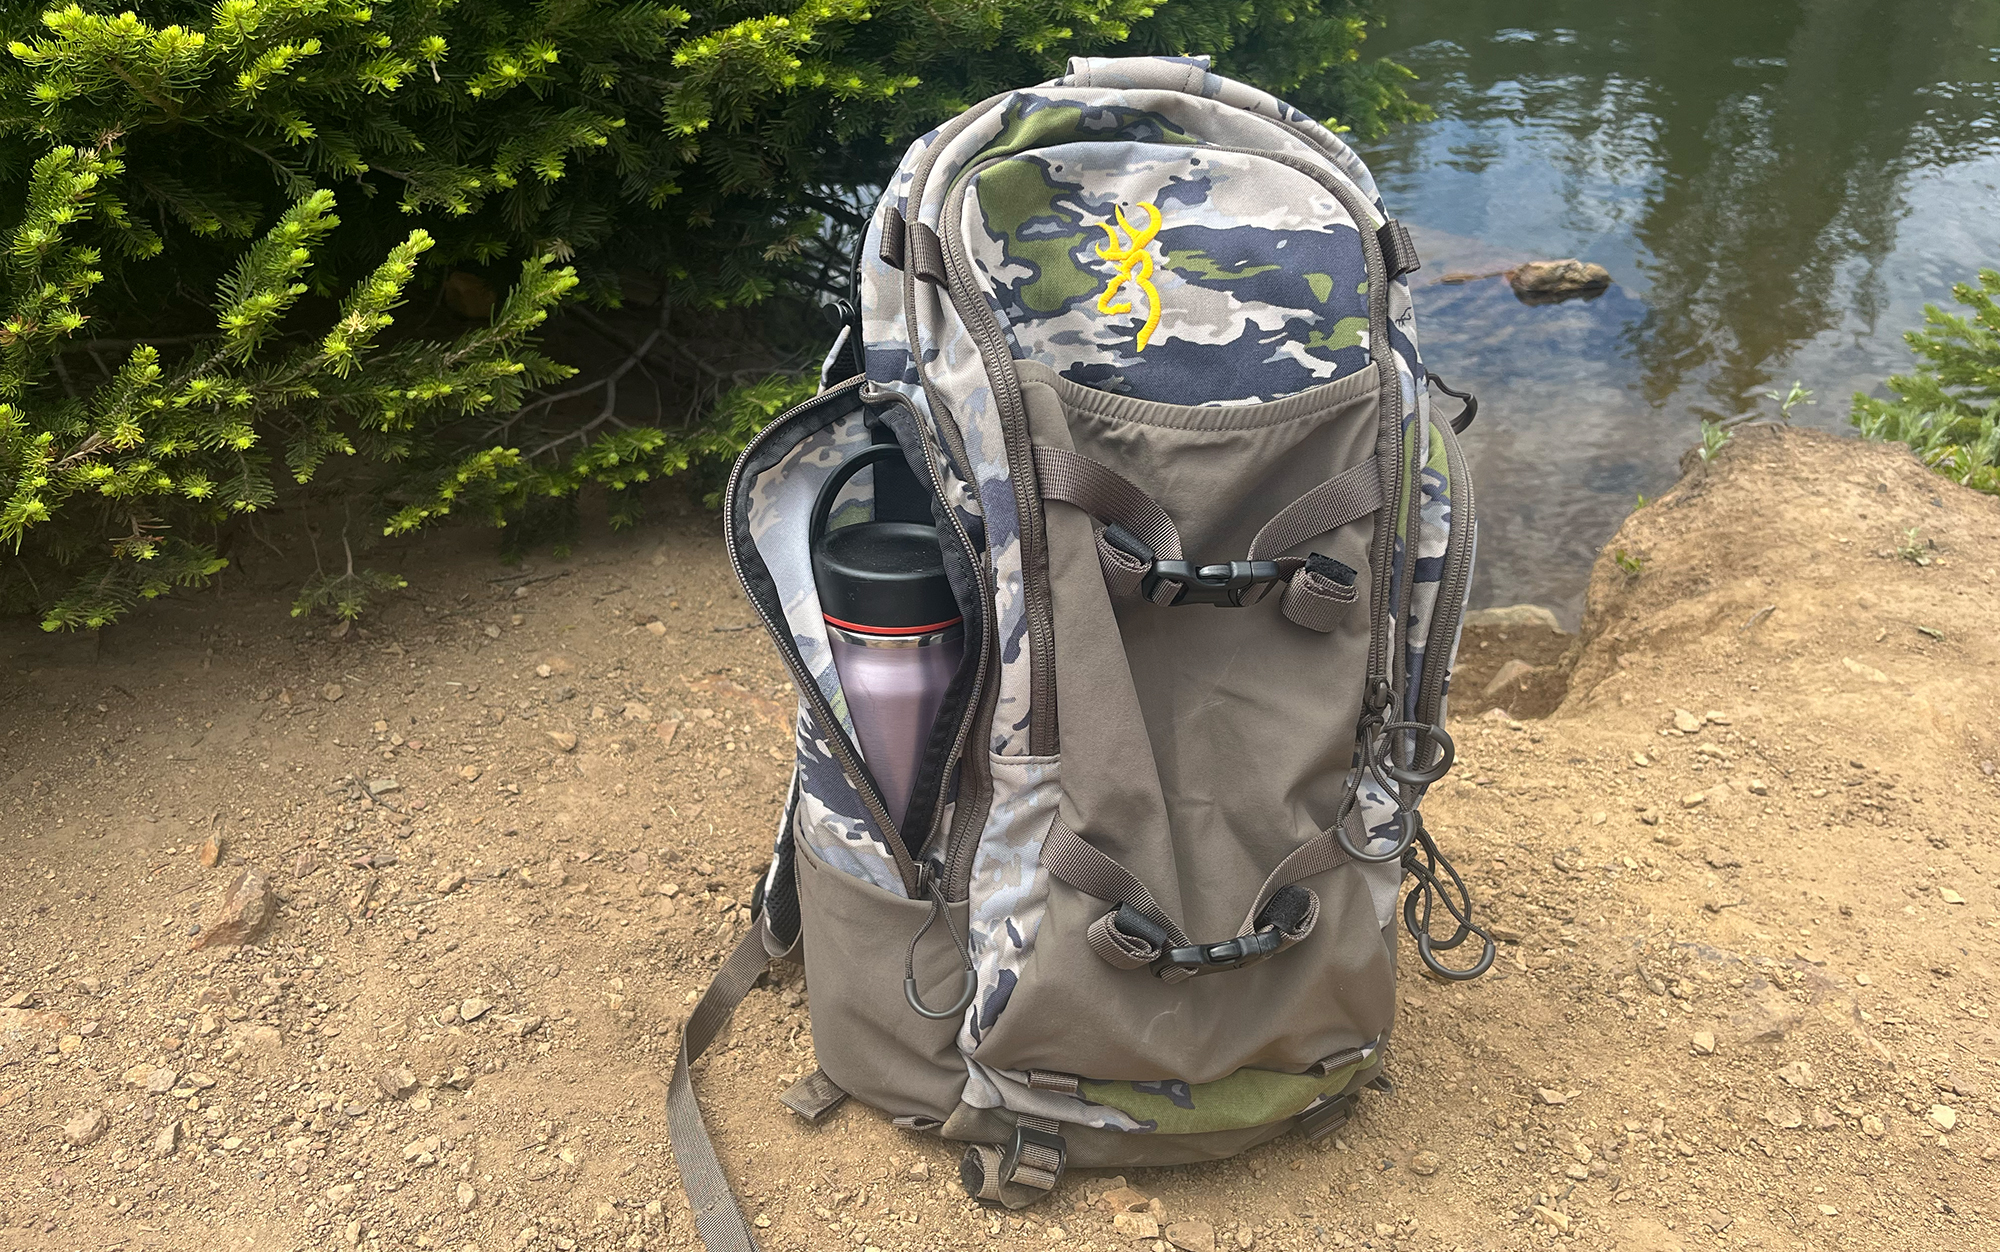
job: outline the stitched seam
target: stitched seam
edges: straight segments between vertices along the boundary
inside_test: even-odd
[[[1105,420],[1189,431],[1229,431],[1259,429],[1317,418],[1333,407],[1372,395],[1377,389],[1377,366],[1373,362],[1356,373],[1277,400],[1248,404],[1189,406],[1147,401],[1100,391],[1064,378],[1039,361],[1019,360],[1014,363],[1023,381],[1041,381],[1053,387],[1067,409]]]

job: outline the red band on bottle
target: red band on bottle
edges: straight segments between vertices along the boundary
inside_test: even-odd
[[[828,624],[856,633],[890,636],[910,636],[938,632],[962,623],[962,616],[938,623],[909,627],[885,627],[855,624],[822,614]]]

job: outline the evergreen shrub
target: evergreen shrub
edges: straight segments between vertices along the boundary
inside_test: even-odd
[[[337,498],[361,538],[402,535],[456,513],[508,523],[595,485],[610,492],[614,521],[635,516],[636,485],[725,460],[770,415],[811,388],[803,369],[757,377],[725,370],[678,423],[619,411],[621,372],[666,350],[688,327],[763,326],[772,361],[798,349],[802,319],[770,314],[843,285],[852,235],[903,144],[988,93],[1060,74],[1067,55],[1210,51],[1221,68],[1367,133],[1415,113],[1398,66],[1358,56],[1375,0],[218,0],[0,6],[0,608],[35,613],[49,630],[113,622],[140,599],[214,577],[265,516],[290,504]],[[624,364],[582,378],[535,347],[546,318],[567,300],[575,310],[647,307]],[[356,566],[348,559],[306,586],[297,605],[353,616],[382,578]],[[436,312],[454,283],[474,293],[471,324]]]

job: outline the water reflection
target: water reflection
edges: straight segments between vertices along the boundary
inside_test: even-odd
[[[1634,501],[1671,483],[1679,454],[1698,438],[1697,418],[1776,409],[1761,393],[1801,377],[1822,401],[1798,418],[1842,428],[1849,394],[1908,364],[1899,334],[1979,263],[2000,264],[2000,10],[1994,0],[1851,0],[1767,5],[1695,0],[1645,5],[1516,0],[1402,0],[1372,42],[1421,74],[1416,93],[1438,111],[1438,122],[1402,128],[1366,151],[1394,209],[1416,227],[1427,278],[1452,270],[1486,272],[1527,258],[1576,256],[1606,265],[1617,284],[1598,301],[1523,307],[1498,280],[1420,289],[1426,355],[1457,385],[1473,383],[1487,400],[1471,450],[1482,486],[1481,603],[1536,599],[1575,617],[1592,554]]]

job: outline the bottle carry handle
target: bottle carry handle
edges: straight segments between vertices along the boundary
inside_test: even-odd
[[[910,473],[901,446],[894,442],[871,444],[848,457],[827,479],[816,493],[809,524],[809,550],[815,550],[824,536],[833,506],[841,490],[862,469],[887,460],[903,470],[909,486],[916,487],[915,475]],[[881,480],[886,476],[878,470],[876,520],[892,520],[886,514],[896,510],[884,506],[893,504],[893,497],[882,488],[892,485]],[[921,498],[920,492],[909,493],[912,505]],[[933,520],[927,513],[921,519],[924,524],[931,524]]]

